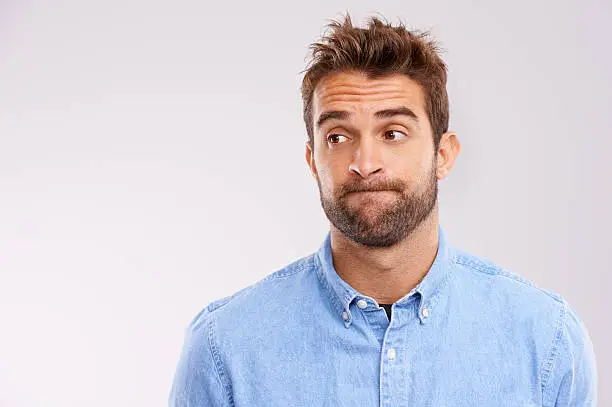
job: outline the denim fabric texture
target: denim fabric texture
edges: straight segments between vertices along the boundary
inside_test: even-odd
[[[170,407],[232,406],[241,407],[278,407],[455,406],[596,406],[597,377],[593,345],[583,322],[565,299],[486,259],[469,254],[452,246],[439,226],[439,246],[433,265],[417,286],[393,304],[391,321],[373,298],[361,294],[339,277],[333,266],[329,231],[318,251],[301,258],[230,296],[211,302],[189,324],[168,399]]]

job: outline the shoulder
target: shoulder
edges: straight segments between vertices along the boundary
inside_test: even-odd
[[[312,277],[314,265],[314,253],[300,258],[275,271],[270,273],[253,284],[246,286],[230,295],[216,299],[206,305],[193,319],[189,325],[192,329],[201,325],[207,320],[211,319],[234,320],[244,314],[245,309],[271,305],[282,302],[284,298],[290,297],[290,290],[300,290]]]
[[[583,321],[575,309],[565,297],[551,290],[539,286],[522,275],[505,268],[486,258],[455,249],[452,262],[456,282],[461,288],[478,293],[481,302],[492,308],[497,308],[498,315],[504,315],[504,322],[520,326],[521,331],[528,332],[538,350],[538,358],[540,366],[541,385],[546,405],[569,405],[573,402],[582,405],[592,405],[596,399],[596,384],[597,378],[594,351],[590,336]]]
[[[472,313],[476,313],[488,324],[497,327],[496,332],[503,336],[503,340],[511,340],[517,347],[535,355],[542,366],[549,357],[553,342],[558,335],[566,316],[567,302],[561,295],[551,290],[543,288],[520,274],[510,270],[484,257],[457,250],[453,258],[453,276],[454,290],[461,300],[461,306]]]
[[[532,307],[537,306],[544,307],[550,311],[556,310],[559,315],[568,302],[557,292],[542,287],[519,273],[506,268],[485,257],[475,255],[459,249],[453,249],[452,263],[459,280],[464,280],[466,284],[473,283],[485,289],[488,293],[508,302],[519,301],[521,305]]]

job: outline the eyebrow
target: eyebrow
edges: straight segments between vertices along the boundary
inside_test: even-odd
[[[373,115],[377,118],[388,118],[396,116],[406,116],[418,122],[418,117],[412,110],[407,107],[403,106],[398,106],[400,107],[391,108],[378,111]],[[319,117],[317,121],[317,128],[320,128],[326,121],[334,119],[342,120],[348,118],[352,114],[347,111],[333,110],[335,111],[326,111],[322,113]]]

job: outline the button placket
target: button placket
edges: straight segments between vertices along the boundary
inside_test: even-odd
[[[381,354],[381,362],[380,393],[381,407],[385,407],[406,406],[410,405],[408,380],[412,368],[407,364],[410,359],[410,347],[406,347],[407,334],[405,328],[406,324],[410,324],[413,327],[419,325],[419,320],[415,308],[415,303],[412,301],[407,301],[399,304],[395,304],[395,315],[392,323],[390,322],[385,333],[382,345]]]

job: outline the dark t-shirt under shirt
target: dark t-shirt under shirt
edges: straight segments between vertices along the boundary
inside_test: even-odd
[[[378,304],[384,308],[387,315],[389,322],[391,318],[391,310],[392,304]]]

